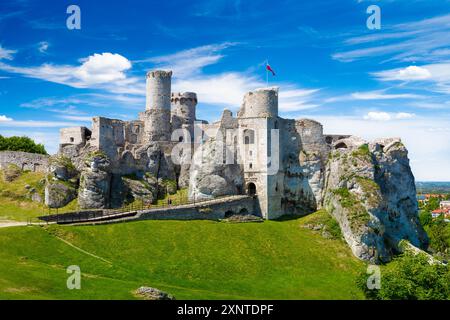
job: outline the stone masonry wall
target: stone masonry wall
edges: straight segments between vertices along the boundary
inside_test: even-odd
[[[29,170],[35,172],[47,172],[48,168],[48,164],[49,156],[45,155],[30,153],[15,151],[0,151],[0,169],[4,169],[10,164],[16,165],[23,170]]]

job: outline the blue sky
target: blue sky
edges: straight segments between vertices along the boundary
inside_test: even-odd
[[[1,0],[0,5],[0,135],[27,135],[45,144],[49,152],[57,152],[59,128],[80,125],[90,126],[90,117],[97,115],[129,120],[137,117],[137,113],[145,108],[145,71],[154,68],[173,69],[173,91],[194,91],[199,95],[198,118],[210,120],[218,119],[223,108],[238,110],[245,92],[265,85],[264,62],[267,58],[278,75],[270,78],[270,85],[280,86],[280,115],[291,118],[310,117],[322,122],[326,133],[355,134],[367,139],[390,136],[401,137],[409,149],[412,168],[417,180],[450,181],[450,0],[370,1],[359,0],[319,1],[204,0],[199,1],[62,1]],[[81,30],[70,30],[66,28],[67,6],[75,4],[81,8]],[[367,7],[373,3],[381,8],[381,30],[370,30],[366,27]]]

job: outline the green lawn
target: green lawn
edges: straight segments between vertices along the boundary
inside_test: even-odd
[[[299,226],[311,217],[277,222],[233,224],[208,221],[145,221],[96,226],[81,226],[13,227],[0,229],[0,299],[133,299],[132,291],[143,285],[156,287],[169,292],[179,299],[357,299],[364,297],[355,284],[355,276],[365,265],[354,257],[343,241],[323,239],[319,234]],[[68,290],[66,286],[66,268],[70,265],[79,265],[82,272],[82,290]]]

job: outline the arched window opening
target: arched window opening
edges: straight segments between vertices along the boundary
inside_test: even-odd
[[[256,185],[253,183],[249,183],[247,187],[247,191],[248,195],[252,196],[255,195],[256,195]]]
[[[244,131],[244,144],[254,144],[255,142],[255,134],[253,130],[248,129]]]

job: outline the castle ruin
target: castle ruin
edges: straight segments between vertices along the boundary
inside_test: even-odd
[[[193,92],[171,93],[171,71],[149,71],[146,76],[146,109],[139,114],[138,120],[126,121],[101,117],[93,117],[92,128],[78,127],[61,129],[59,153],[70,158],[82,173],[86,155],[99,150],[106,155],[109,161],[108,166],[107,192],[100,199],[99,207],[121,204],[120,183],[121,177],[132,174],[141,177],[149,174],[156,178],[176,181],[177,188],[189,188],[189,196],[193,199],[212,198],[225,195],[247,194],[257,196],[259,207],[259,215],[266,219],[274,219],[284,214],[305,214],[316,210],[321,204],[325,164],[329,153],[337,141],[345,140],[349,136],[324,135],[322,125],[311,119],[284,119],[278,115],[278,88],[261,88],[247,93],[244,97],[242,106],[235,117],[230,110],[224,110],[219,121],[210,123],[196,119],[197,95]]]

